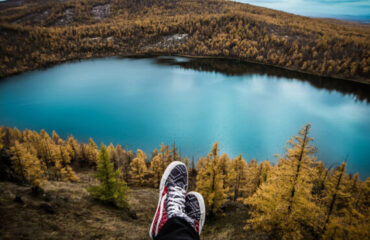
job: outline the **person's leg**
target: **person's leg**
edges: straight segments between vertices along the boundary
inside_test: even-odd
[[[165,240],[169,239],[174,240],[198,240],[205,220],[205,210],[204,201],[200,193],[192,192],[185,196],[188,184],[188,175],[186,166],[182,162],[176,161],[170,164],[165,171],[162,177],[159,189],[159,198],[157,208],[149,233],[151,239],[160,240]]]
[[[163,227],[159,233],[154,239],[155,240],[175,240],[173,239],[180,240],[199,240],[200,238],[198,232],[196,232],[192,225],[187,222],[187,221],[180,217],[172,217]]]
[[[204,200],[201,194],[197,192],[190,192],[186,195],[185,202],[185,211],[186,215],[190,217],[193,221],[192,225],[196,232],[197,232],[199,236],[201,232],[205,221],[206,211],[205,207]]]
[[[193,221],[184,213],[185,203],[185,195],[187,190],[188,184],[188,175],[186,166],[182,162],[174,161],[167,167],[162,177],[159,188],[159,198],[156,212],[154,216],[152,224],[150,228],[149,235],[152,240],[160,233],[162,229],[168,221],[173,217],[179,217],[183,219],[188,222]]]

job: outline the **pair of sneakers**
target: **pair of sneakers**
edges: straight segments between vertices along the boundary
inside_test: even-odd
[[[159,198],[156,212],[151,225],[149,234],[151,239],[154,239],[168,220],[173,217],[178,217],[183,219],[190,224],[199,235],[200,235],[205,219],[205,206],[203,198],[201,194],[196,192],[190,192],[186,194],[188,186],[188,175],[187,168],[184,163],[177,161],[173,161],[166,169],[162,177],[159,188]]]

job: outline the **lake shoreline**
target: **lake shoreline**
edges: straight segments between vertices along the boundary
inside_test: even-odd
[[[191,0],[176,2],[165,11],[157,6],[167,6],[167,2],[160,0],[155,4],[146,6],[150,11],[149,15],[140,4],[134,3],[128,5],[113,3],[102,6],[97,2],[89,2],[88,6],[83,7],[70,3],[61,3],[54,6],[42,3],[32,5],[24,4],[24,9],[18,9],[11,6],[0,12],[5,16],[0,19],[2,32],[0,40],[5,47],[2,53],[0,74],[1,78],[10,76],[14,73],[43,68],[68,61],[105,57],[129,57],[133,56],[144,57],[167,55],[200,58],[221,58],[266,65],[303,73],[370,84],[367,50],[369,49],[368,38],[369,32],[367,27],[357,24],[347,24],[302,16],[241,3],[217,1],[195,2]],[[90,12],[96,6],[113,10],[109,15],[107,11]],[[196,13],[193,17],[188,17]]]
[[[10,77],[20,75],[24,73],[34,71],[45,70],[51,67],[57,66],[63,64],[68,63],[81,62],[79,61],[98,59],[114,57],[119,58],[148,58],[167,57],[165,56],[172,57],[182,57],[190,59],[213,59],[228,60],[237,61],[243,63],[251,63],[285,70],[297,73],[305,74],[311,76],[329,79],[339,80],[353,82],[368,85],[370,85],[370,79],[348,79],[340,77],[332,76],[328,76],[321,74],[304,71],[297,69],[259,62],[250,60],[246,60],[235,57],[213,56],[190,55],[184,54],[174,54],[168,53],[170,54],[127,54],[115,55],[95,56],[84,58],[68,59],[57,62],[51,62],[40,67],[32,69],[28,69],[24,71],[21,71],[0,77],[0,81]]]

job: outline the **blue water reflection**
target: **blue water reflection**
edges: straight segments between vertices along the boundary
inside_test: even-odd
[[[219,141],[222,152],[227,152],[232,158],[242,153],[246,159],[269,160],[275,161],[274,153],[283,153],[283,147],[287,139],[296,134],[305,123],[312,123],[312,135],[315,139],[314,143],[319,149],[318,158],[329,164],[337,164],[347,158],[349,172],[360,172],[363,178],[370,175],[370,105],[365,101],[360,101],[350,94],[344,95],[338,92],[315,88],[308,82],[256,73],[236,76],[228,76],[220,73],[189,70],[174,66],[156,64],[154,59],[143,59],[137,60],[109,58],[64,64],[42,71],[31,72],[0,81],[0,125],[15,126],[21,129],[27,128],[36,130],[45,129],[49,131],[56,130],[63,138],[71,134],[84,142],[91,136],[98,143],[119,143],[131,149],[141,148],[149,153],[162,142],[171,143],[175,141],[182,155],[198,157],[206,155],[210,151],[212,143]]]

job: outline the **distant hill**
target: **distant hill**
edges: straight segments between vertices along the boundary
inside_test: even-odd
[[[333,20],[309,18],[245,4],[220,0],[88,0],[58,1],[54,0],[22,1],[15,0],[0,3],[0,77],[6,76],[70,60],[110,56],[130,56],[173,55],[229,58],[277,66],[286,69],[319,75],[370,83],[369,73],[370,69],[370,25]]]

